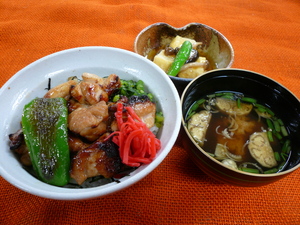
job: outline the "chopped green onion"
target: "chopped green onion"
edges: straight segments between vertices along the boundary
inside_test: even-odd
[[[278,169],[276,168],[272,168],[272,169],[265,171],[264,170],[264,174],[270,174],[278,172]]]
[[[274,152],[274,156],[276,161],[278,162],[281,161],[281,158],[279,153],[278,152]]]
[[[256,103],[258,101],[255,99],[247,97],[244,97],[240,99],[244,102],[252,103]]]
[[[256,106],[258,111],[262,112],[266,112],[272,116],[274,116],[275,115],[273,111],[272,111],[267,107],[260,104],[254,103],[255,107]]]
[[[267,124],[270,129],[273,130],[274,130],[274,127],[272,121],[270,119],[266,119]]]
[[[287,154],[282,152],[281,155],[281,157],[284,159],[282,160],[287,160],[285,159],[289,156]]]
[[[116,102],[120,99],[120,95],[116,95],[114,96],[112,101],[115,102]]]
[[[136,88],[139,90],[144,90],[144,82],[142,80],[138,80],[136,84]]]
[[[160,112],[157,112],[155,116],[155,125],[159,128],[163,126],[164,118],[163,114],[160,110]]]
[[[197,112],[193,111],[189,111],[188,116],[187,114],[186,120],[188,120]]]
[[[275,131],[272,133],[278,138],[276,139],[281,140],[282,139],[282,135],[279,133]]]
[[[234,96],[234,93],[230,92],[223,92],[223,95],[232,96]]]
[[[278,170],[278,171],[282,170],[286,163],[286,161],[284,161],[279,165]]]
[[[225,93],[217,93],[214,95],[212,95],[212,97],[217,96],[221,96]]]
[[[271,131],[267,131],[267,135],[270,142],[273,142],[274,140],[272,134],[272,132]]]
[[[282,127],[284,124],[282,120],[280,119],[277,120]]]
[[[245,172],[254,173],[259,174],[260,173],[258,169],[252,168],[242,167],[239,169]]]
[[[288,137],[288,133],[285,127],[286,126],[281,125],[283,126],[280,127],[282,135],[286,137],[287,135]]]
[[[257,108],[261,108],[265,109],[266,107],[260,104],[256,103],[254,104]]]
[[[233,100],[234,98],[234,97],[231,93],[227,93],[223,95],[220,97]]]
[[[204,103],[205,101],[205,99],[204,98],[199,100],[195,103],[194,103],[190,110],[194,111],[198,109],[198,107]]]
[[[273,120],[274,127],[276,132],[280,132],[281,131],[280,126],[277,120]]]
[[[266,108],[267,113],[271,115],[272,116],[274,116],[276,114],[267,107]]]
[[[263,107],[257,107],[257,110],[262,113],[266,112],[266,109]]]
[[[154,97],[152,93],[148,93],[147,95],[151,102],[152,100],[153,102]]]
[[[282,149],[281,150],[282,153],[287,153],[288,148],[290,145],[290,140],[286,140],[283,145]]]
[[[204,97],[203,99],[201,99],[195,102],[189,110],[187,116],[186,120],[189,120],[190,117],[195,114],[195,112],[198,108],[198,107],[204,103],[205,101]]]
[[[240,108],[241,108],[241,101],[239,97],[237,100],[237,107]]]
[[[289,154],[290,150],[291,150],[291,146],[288,146],[286,153],[287,154]]]

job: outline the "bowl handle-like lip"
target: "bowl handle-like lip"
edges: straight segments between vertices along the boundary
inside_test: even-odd
[[[184,29],[191,26],[197,26],[199,25],[204,26],[217,32],[225,41],[228,45],[232,53],[231,59],[227,67],[225,68],[231,68],[233,64],[235,56],[233,47],[229,41],[222,33],[215,29],[205,24],[201,23],[197,23],[195,22],[189,23],[181,27],[175,27],[167,23],[163,22],[156,22],[158,23],[151,24],[140,31],[140,32],[136,37],[134,43],[134,52],[137,53],[138,51],[138,49],[137,44],[140,37],[144,33],[148,30],[155,26],[160,27],[167,27],[171,28],[175,30],[179,30]],[[190,79],[186,78],[187,81],[191,81],[193,79]]]
[[[162,22],[158,22],[153,24],[152,24],[148,26],[141,30],[137,36],[136,37],[134,43],[134,52],[138,53],[136,52],[138,52],[137,43],[141,35],[142,35],[148,30],[152,27],[157,26],[167,26],[173,29],[177,29],[172,26],[166,23]]]

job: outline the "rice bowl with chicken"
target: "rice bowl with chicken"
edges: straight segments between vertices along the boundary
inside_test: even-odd
[[[0,174],[7,180],[16,186],[30,193],[47,198],[70,200],[92,198],[107,195],[131,185],[149,174],[166,156],[175,142],[179,131],[181,113],[178,94],[174,86],[166,75],[156,66],[136,54],[124,50],[105,47],[85,47],[67,50],[47,56],[31,64],[23,69],[12,78],[1,88],[2,96],[12,96],[11,103],[8,110],[12,110],[12,114],[4,122],[2,131],[4,158],[9,158],[10,165],[7,160],[1,159],[0,164]],[[66,185],[53,186],[42,180],[31,171],[23,169],[24,165],[19,162],[19,156],[8,147],[8,138],[12,133],[16,137],[23,133],[19,131],[24,107],[35,98],[50,99],[60,98],[66,100],[68,113],[68,146],[71,156],[70,179]],[[120,129],[122,123],[128,123],[130,117],[134,118],[131,123],[142,125],[144,130],[133,132],[137,135],[148,135],[146,139],[152,143],[151,151],[157,154],[144,153],[144,159],[139,154],[121,145],[123,141]],[[125,96],[119,92],[121,81],[127,82],[128,80],[136,82],[143,81],[144,85],[144,93],[139,96]],[[159,112],[158,118],[164,118],[163,125],[160,129],[155,125],[157,114]],[[34,82],[28,83],[28,81],[33,73],[35,77]],[[144,143],[136,143],[122,145],[138,146]],[[126,153],[119,154],[119,149],[124,149]],[[122,114],[118,121],[114,115]],[[33,159],[27,155],[25,159]],[[102,165],[99,161],[108,163]],[[159,81],[155,84],[152,80]],[[137,147],[135,149],[147,149]],[[132,136],[130,140],[135,140]],[[72,178],[74,182],[69,182]]]

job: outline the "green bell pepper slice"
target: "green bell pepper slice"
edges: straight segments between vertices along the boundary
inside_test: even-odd
[[[68,117],[68,111],[65,98],[37,98],[28,103],[24,108],[22,118],[22,127],[26,144],[29,150],[31,161],[38,178],[46,183],[58,186],[65,186],[69,181],[70,157],[68,142],[68,125],[67,121]]]
[[[192,43],[189,41],[185,41],[181,46],[176,56],[167,73],[168,75],[172,76],[176,76],[179,72],[181,68],[185,63],[189,57],[192,49]]]

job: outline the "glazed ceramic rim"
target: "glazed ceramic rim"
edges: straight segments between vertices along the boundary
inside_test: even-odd
[[[187,129],[185,125],[184,115],[182,113],[181,123],[185,133],[186,133],[189,138],[189,139],[198,150],[208,158],[214,162],[225,168],[237,173],[252,177],[262,177],[260,178],[267,177],[275,177],[279,176],[286,175],[300,168],[300,163],[292,168],[283,171],[278,173],[268,174],[260,174],[250,173],[234,169],[226,166],[216,159],[212,157],[203,149],[199,146],[191,136]],[[216,72],[217,71],[234,71],[247,72],[254,73],[263,77],[277,84],[283,88],[299,101],[299,100],[291,91],[281,84],[273,79],[262,74],[248,70],[243,69],[231,68],[225,68],[221,69],[217,69],[206,72],[203,74],[201,76],[208,76],[212,73]],[[200,77],[200,75],[198,78],[196,78],[189,83],[184,90],[181,97],[181,108],[183,104],[183,100],[187,91],[192,84]]]
[[[142,30],[140,32],[136,37],[134,43],[134,52],[138,53],[137,52],[137,43],[141,35],[149,29],[154,26],[159,26],[163,25],[173,29],[175,30],[179,30],[187,28],[194,25],[199,25],[211,30],[215,33],[217,33],[222,37],[229,47],[231,54],[231,59],[229,63],[226,68],[222,68],[222,69],[231,68],[232,64],[233,66],[235,56],[233,47],[231,43],[229,41],[222,33],[215,29],[205,24],[194,22],[190,23],[178,28],[174,27],[167,23],[163,22],[160,22],[149,25]],[[182,78],[174,76],[171,76],[167,75],[172,79],[173,79],[177,81],[181,81],[190,82],[197,78]]]

